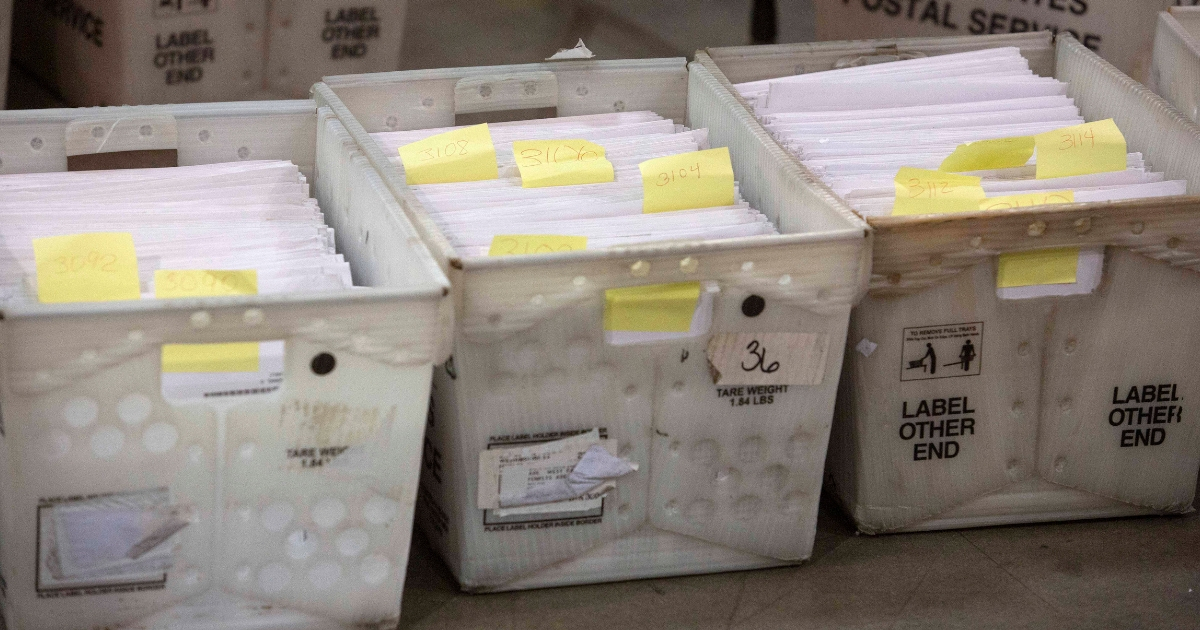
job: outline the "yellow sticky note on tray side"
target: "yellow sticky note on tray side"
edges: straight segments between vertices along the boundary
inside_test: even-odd
[[[405,170],[406,182],[411,185],[465,182],[495,179],[499,177],[495,150],[488,126],[484,123],[435,135],[400,147],[399,152]]]
[[[1074,284],[1077,280],[1077,270],[1080,251],[1078,247],[1061,248],[1001,254],[998,258],[997,281],[997,288],[1008,288],[1050,284]]]
[[[1073,191],[1065,190],[1063,191],[1028,193],[982,199],[979,203],[979,210],[1002,210],[1051,204],[1074,203]]]
[[[519,255],[539,254],[585,250],[587,243],[587,237],[577,236],[547,235],[495,235],[493,239],[488,253],[488,257]]]
[[[643,213],[651,213],[733,205],[735,200],[734,179],[728,148],[720,148],[674,155],[648,160],[639,164],[644,194]]]
[[[513,152],[522,180],[522,187],[527,188],[614,182],[614,166],[606,158],[605,149],[599,145],[583,139],[558,139],[556,140],[513,141]]]
[[[902,167],[894,179],[896,196],[892,215],[913,215],[971,211],[979,210],[979,201],[987,197],[981,186],[981,177],[968,176],[908,167]]]
[[[241,295],[257,295],[258,291],[256,270],[157,270],[154,277],[155,287],[155,297],[160,299]]]
[[[239,342],[233,343],[183,344],[163,344],[162,349],[162,373],[210,373],[233,372],[255,372],[259,371],[260,347],[259,342]]]
[[[954,152],[941,163],[939,170],[946,172],[960,172],[1016,168],[1026,165],[1034,153],[1035,141],[1032,135],[970,142],[958,145]]]
[[[134,300],[140,299],[137,257],[131,233],[85,233],[32,239],[36,265],[38,301],[42,303],[96,302]]]
[[[662,332],[688,332],[699,301],[701,289],[699,282],[676,283],[640,286],[606,290],[605,295],[604,326],[605,331]]]
[[[1042,179],[1073,176],[1125,170],[1127,166],[1127,146],[1125,138],[1113,120],[1108,119],[1059,129],[1035,136],[1036,150],[1036,179]]]

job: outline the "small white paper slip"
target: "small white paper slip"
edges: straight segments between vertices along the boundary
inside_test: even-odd
[[[486,450],[480,453],[477,505],[479,509],[515,508],[544,504],[557,504],[582,498],[598,498],[598,493],[616,486],[611,481],[637,469],[636,465],[614,455],[615,440],[600,439],[598,430],[594,429],[584,434],[531,446]]]
[[[878,344],[864,337],[860,341],[855,347],[855,350],[865,357],[869,357],[877,349]]]
[[[257,346],[257,370],[242,371],[230,362],[228,357],[217,356],[216,365],[190,370],[185,365],[179,366],[164,366],[161,376],[161,392],[165,400],[176,402],[192,402],[250,395],[269,394],[279,390],[284,376],[285,341],[267,341],[250,344]],[[181,351],[175,351],[177,355],[186,352],[186,347]],[[227,346],[237,346],[242,344],[223,344]]]
[[[561,49],[550,57],[546,58],[546,61],[589,59],[594,58],[595,54],[587,48],[582,39],[579,39],[577,43],[573,48],[567,49]]]
[[[828,336],[821,333],[720,333],[712,336],[706,351],[715,385],[819,385],[823,380],[828,349]]]

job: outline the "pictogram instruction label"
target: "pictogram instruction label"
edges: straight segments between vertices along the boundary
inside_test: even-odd
[[[983,322],[938,325],[903,329],[901,381],[925,380],[931,379],[973,376],[981,374],[983,343],[982,345]]]

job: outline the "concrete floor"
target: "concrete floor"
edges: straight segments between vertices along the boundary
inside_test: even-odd
[[[450,573],[419,535],[414,538],[402,611],[401,629],[442,630],[500,630],[566,628],[573,630],[612,630],[620,628],[823,629],[932,629],[996,630],[1153,629],[1188,630],[1200,628],[1200,516],[1155,517],[881,536],[859,536],[835,507],[822,505],[813,560],[800,567],[474,596],[459,592]]]

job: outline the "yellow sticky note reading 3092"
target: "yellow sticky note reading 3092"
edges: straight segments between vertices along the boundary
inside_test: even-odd
[[[403,146],[398,149],[405,170],[406,182],[411,185],[465,182],[495,179],[499,176],[495,150],[487,123],[438,134]]]
[[[32,239],[36,264],[38,300],[42,303],[94,302],[136,300],[141,297],[136,253],[131,233],[85,233]]]
[[[643,181],[643,213],[652,213],[733,205],[735,199],[734,176],[728,148],[720,148],[674,155],[644,161],[638,165]]]

